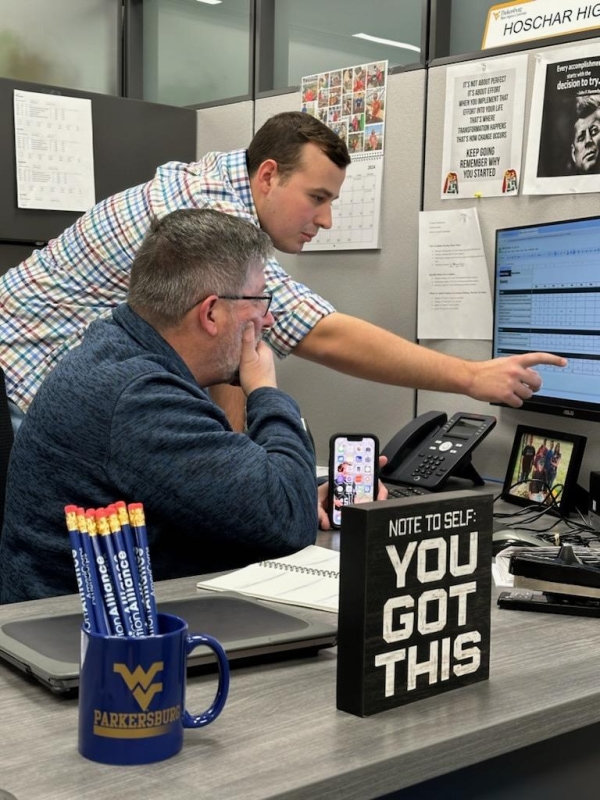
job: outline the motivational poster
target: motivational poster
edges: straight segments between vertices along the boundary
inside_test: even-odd
[[[340,598],[338,627],[337,708],[361,716],[367,716],[489,678],[492,515],[493,496],[470,491],[456,491],[344,507],[340,535]]]

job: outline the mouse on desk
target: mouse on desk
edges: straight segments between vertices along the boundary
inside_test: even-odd
[[[549,545],[543,538],[525,530],[507,528],[493,532],[492,541],[492,553],[494,557],[499,552],[508,547],[524,547],[547,546]]]

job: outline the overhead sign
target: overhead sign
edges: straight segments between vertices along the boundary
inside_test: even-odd
[[[522,0],[518,2],[501,3],[490,8],[482,41],[482,50],[486,49],[537,40],[550,37],[600,28],[600,2],[592,2],[585,0],[570,2],[566,9],[564,0]]]

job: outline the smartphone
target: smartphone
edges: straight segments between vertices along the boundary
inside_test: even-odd
[[[329,516],[332,527],[337,528],[341,527],[342,508],[353,503],[362,503],[374,500],[377,494],[379,449],[379,440],[374,434],[349,434],[337,433],[330,438],[329,457]]]

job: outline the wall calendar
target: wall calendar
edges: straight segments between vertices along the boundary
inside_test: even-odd
[[[346,142],[351,158],[339,198],[332,205],[332,226],[330,230],[322,229],[312,242],[304,247],[305,251],[353,249],[379,249],[380,210],[381,209],[386,101],[387,61],[379,61],[313,75],[303,78],[301,87],[302,111],[311,114],[326,124]]]

